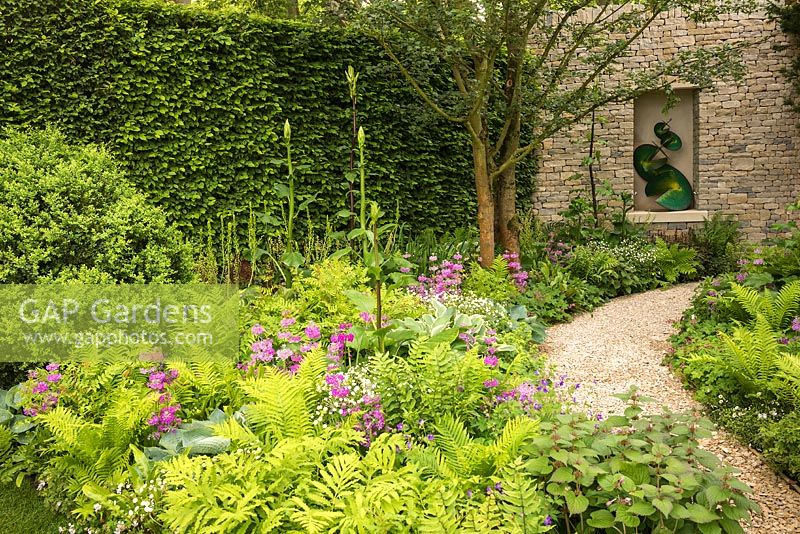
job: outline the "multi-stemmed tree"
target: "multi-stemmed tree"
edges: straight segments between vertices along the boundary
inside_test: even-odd
[[[650,25],[669,10],[679,8],[680,15],[697,23],[711,22],[724,13],[752,10],[750,0],[373,0],[362,9],[362,23],[379,38],[386,51],[421,99],[437,114],[467,130],[470,139],[477,199],[481,257],[485,265],[492,261],[496,243],[516,252],[519,247],[516,208],[516,165],[533,154],[544,140],[612,103],[630,101],[644,92],[669,89],[677,80],[709,88],[716,79],[740,77],[743,68],[738,58],[746,42],[726,43],[677,51],[674,55],[641,70],[622,69],[622,58],[636,52],[636,41]],[[451,90],[436,89],[427,84],[423,72],[415,72],[402,51],[410,47],[424,47],[451,71]]]

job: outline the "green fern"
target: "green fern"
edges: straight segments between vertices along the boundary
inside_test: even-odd
[[[656,240],[656,259],[666,282],[671,283],[676,283],[681,276],[690,277],[696,275],[700,264],[697,258],[697,253],[694,249],[681,246],[677,244],[667,244],[664,240],[660,238]]]
[[[526,471],[524,460],[518,457],[515,461],[504,468],[500,474],[503,481],[503,491],[498,498],[503,517],[503,523],[508,532],[533,533],[549,530],[544,526],[545,512],[545,503],[536,485]]]
[[[771,327],[777,330],[783,330],[788,328],[793,318],[800,313],[800,280],[787,283],[778,293],[765,289],[762,294],[752,288],[733,283],[731,289],[735,299],[749,315],[753,320],[759,315],[763,316]]]
[[[69,409],[59,405],[39,418],[44,428],[51,433],[54,441],[51,448],[55,453],[49,464],[59,478],[66,478],[67,486],[79,502],[83,499],[82,492],[83,486],[90,483],[109,488],[126,479],[131,459],[131,444],[135,442],[144,428],[145,420],[152,411],[154,402],[151,397],[141,398],[135,390],[121,389],[113,397],[99,424],[82,418]]]
[[[753,327],[738,326],[731,335],[721,334],[726,349],[717,355],[697,355],[690,357],[689,362],[720,364],[725,367],[747,392],[768,391],[788,402],[800,405],[800,360],[797,356],[785,354],[769,321],[763,314],[757,313]]]

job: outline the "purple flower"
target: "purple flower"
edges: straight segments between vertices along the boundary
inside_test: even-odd
[[[337,373],[335,374],[330,374],[325,376],[325,381],[327,385],[333,386],[337,386],[343,383],[344,379],[344,375],[341,373]]]
[[[365,323],[370,323],[374,322],[374,318],[373,315],[368,312],[362,312],[359,314],[359,318]]]
[[[426,437],[427,440],[431,442],[433,442],[435,440],[435,436],[432,434],[428,434]]]
[[[791,329],[794,331],[800,331],[800,317],[794,317],[791,324]]]
[[[546,526],[550,526],[554,525],[554,521],[552,517],[549,515],[547,515],[544,520],[544,525]]]
[[[52,373],[54,374],[49,374],[47,377],[47,381],[51,383],[57,382],[61,380],[63,376],[59,373]]]
[[[411,268],[407,267],[400,267],[399,270],[402,273],[409,273],[411,270]]]
[[[753,265],[762,265],[764,264],[764,260],[760,258],[757,258],[753,260]]]
[[[736,278],[737,282],[742,283],[746,280],[748,273],[746,272],[741,272],[736,275]]]
[[[296,323],[296,319],[292,317],[284,317],[280,322],[281,329],[282,328],[287,328],[295,324]]]
[[[331,396],[338,398],[343,398],[348,396],[351,390],[347,387],[341,386],[335,386],[331,388]]]
[[[316,324],[312,322],[305,328],[305,335],[310,339],[318,339],[321,337],[321,333],[320,329]]]
[[[497,386],[498,386],[498,380],[494,378],[493,378],[483,382],[484,387],[487,388],[493,388]]]
[[[256,324],[251,327],[251,333],[254,335],[260,335],[265,333],[265,328],[260,324]]]
[[[497,357],[492,355],[488,355],[483,359],[484,364],[490,367],[496,367],[498,364],[498,359]]]
[[[45,368],[47,371],[52,372],[58,370],[60,366],[60,364],[56,363],[49,363]]]
[[[401,422],[396,425],[396,429],[399,431],[402,431],[404,428],[404,424]]]
[[[277,357],[280,359],[285,361],[293,355],[293,351],[291,349],[287,348],[283,348],[277,351]]]
[[[43,393],[49,390],[49,385],[45,382],[38,382],[33,386],[32,391],[34,394],[38,394]]]

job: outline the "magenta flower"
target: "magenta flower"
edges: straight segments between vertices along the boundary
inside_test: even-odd
[[[296,323],[296,319],[292,317],[284,317],[280,322],[281,329],[282,328],[288,328]]]
[[[753,260],[753,264],[756,265],[762,265],[764,264],[764,260],[760,258],[757,258]]]
[[[47,377],[47,381],[51,383],[57,382],[61,380],[62,379],[62,375],[58,373],[52,373],[54,374],[49,374]]]
[[[331,388],[331,396],[339,398],[347,397],[350,393],[350,388],[343,386],[335,386]]]
[[[56,363],[49,363],[45,368],[47,371],[52,372],[57,370],[60,368],[60,364]]]
[[[737,282],[742,283],[746,280],[748,272],[741,272],[736,275],[736,278]]]
[[[484,387],[488,388],[492,388],[497,387],[499,383],[497,379],[493,378],[483,382]]]
[[[282,360],[284,360],[284,361],[288,359],[292,356],[293,352],[291,349],[287,348],[283,348],[277,351],[277,357]]]
[[[251,333],[254,335],[259,335],[264,334],[266,330],[265,329],[261,324],[256,324],[251,327]]]
[[[40,394],[45,392],[49,390],[49,386],[47,382],[38,382],[33,386],[32,391],[32,393],[36,394]]]
[[[484,364],[490,367],[496,367],[498,364],[498,359],[497,357],[492,355],[488,355],[483,359]]]
[[[373,315],[368,312],[360,312],[359,317],[363,322],[367,323],[371,323],[375,320],[374,319]]]
[[[305,334],[308,338],[313,340],[321,338],[321,333],[320,329],[316,324],[312,322],[305,329]]]

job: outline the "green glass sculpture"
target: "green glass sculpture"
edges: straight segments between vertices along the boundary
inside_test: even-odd
[[[677,152],[682,146],[682,142],[679,136],[670,130],[669,125],[664,122],[658,122],[654,128],[654,132],[660,141],[660,146],[649,144],[642,144],[634,150],[634,167],[639,176],[646,181],[645,194],[649,197],[655,197],[658,204],[670,210],[675,211],[688,209],[692,205],[693,197],[693,191],[689,182],[682,172],[668,164],[668,156],[664,149]],[[657,157],[660,153],[664,157]]]

